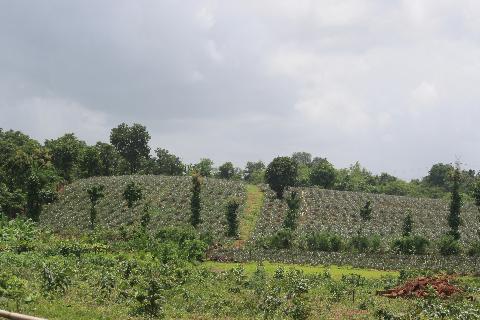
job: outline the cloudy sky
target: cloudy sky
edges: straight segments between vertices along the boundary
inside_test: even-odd
[[[40,141],[71,132],[90,143],[100,140],[108,141],[110,129],[122,122],[145,124],[152,136],[151,147],[165,147],[190,163],[207,156],[218,164],[230,160],[241,167],[248,160],[269,160],[278,155],[288,155],[295,151],[308,151],[316,156],[327,157],[336,167],[345,167],[357,160],[375,173],[386,171],[407,179],[422,176],[433,163],[460,160],[468,167],[480,169],[480,130],[477,122],[480,117],[480,2],[476,0],[313,0],[220,0],[216,1],[190,0],[109,0],[48,1],[0,0],[0,128],[22,130]]]

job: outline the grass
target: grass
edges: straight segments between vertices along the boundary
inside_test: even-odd
[[[237,241],[237,244],[242,245],[245,241],[250,240],[252,234],[255,228],[256,224],[261,212],[264,200],[264,194],[258,186],[252,185],[246,185],[246,200],[244,212],[241,218],[239,228],[239,241]]]
[[[276,269],[280,267],[284,268],[286,270],[295,268],[301,270],[306,274],[320,274],[328,271],[334,279],[339,280],[344,275],[356,274],[364,277],[368,279],[378,279],[389,276],[398,277],[399,273],[398,271],[385,271],[370,269],[363,269],[346,266],[314,266],[294,264],[273,263],[267,262],[262,262],[266,272],[271,275],[273,275]],[[226,271],[239,266],[243,266],[247,274],[253,274],[257,268],[258,263],[253,262],[249,263],[225,263],[208,261],[201,264],[201,266],[213,271]]]

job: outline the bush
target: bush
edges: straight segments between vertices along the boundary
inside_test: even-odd
[[[427,248],[429,244],[429,241],[423,237],[419,236],[406,236],[399,239],[394,240],[392,245],[392,249],[395,253],[408,254],[425,254]]]
[[[343,247],[343,241],[340,236],[327,232],[314,232],[314,233],[307,235],[305,239],[305,244],[307,249],[311,251],[317,251],[336,252],[341,251]]]
[[[378,252],[380,249],[381,244],[380,237],[375,235],[373,236],[368,236],[358,235],[352,238],[351,237],[349,244],[350,248],[360,253],[371,252]]]
[[[227,203],[226,210],[226,217],[228,229],[227,230],[227,236],[232,237],[237,237],[238,235],[238,215],[237,211],[240,205],[240,201],[237,199],[233,198]]]
[[[472,243],[468,251],[468,255],[471,256],[480,256],[480,241],[475,241],[477,242]]]
[[[272,236],[268,239],[267,244],[270,248],[281,249],[287,249],[291,247],[293,238],[292,231],[287,229],[280,229],[282,230],[278,231]]]
[[[459,241],[455,239],[456,238],[452,235],[446,235],[441,238],[441,239],[438,244],[439,250],[440,253],[445,256],[459,254],[461,251],[461,249]]]
[[[130,181],[127,185],[123,193],[124,198],[127,202],[127,207],[132,208],[135,203],[136,202],[142,199],[143,195],[142,194],[142,189],[138,186],[134,183],[136,182]]]

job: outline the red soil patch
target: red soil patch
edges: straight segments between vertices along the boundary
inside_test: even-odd
[[[436,292],[438,296],[444,298],[449,297],[457,293],[463,292],[461,291],[463,290],[450,283],[453,277],[444,276],[442,277],[422,277],[407,281],[406,283],[401,286],[391,289],[384,291],[380,291],[376,293],[382,296],[391,298],[402,297],[424,297],[428,295],[428,286],[432,287]]]

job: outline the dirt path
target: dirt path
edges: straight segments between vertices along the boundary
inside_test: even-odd
[[[246,189],[247,193],[246,201],[244,210],[240,220],[239,229],[239,239],[235,242],[234,247],[238,248],[242,247],[246,241],[250,239],[262,210],[264,199],[264,194],[258,186],[252,185],[247,185]]]

